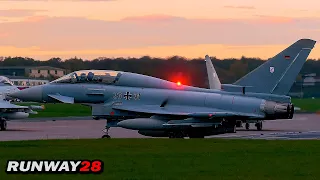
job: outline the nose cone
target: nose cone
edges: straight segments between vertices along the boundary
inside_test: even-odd
[[[42,94],[43,90],[43,86],[36,86],[32,87],[18,91],[14,92],[8,95],[11,97],[16,98],[25,101],[42,102],[43,101]]]

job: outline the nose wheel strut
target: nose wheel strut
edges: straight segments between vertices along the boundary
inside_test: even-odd
[[[102,138],[111,138],[111,135],[110,137],[109,132],[110,126],[108,126],[108,120],[106,120],[106,125],[104,131],[103,129],[104,135],[103,134]]]
[[[0,121],[0,131],[4,131],[7,130],[7,122],[5,118],[1,118]]]

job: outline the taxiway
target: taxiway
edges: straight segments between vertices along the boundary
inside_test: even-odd
[[[89,117],[68,117],[66,118],[54,118],[32,119],[28,119],[24,121],[8,121],[8,131],[0,131],[0,141],[23,140],[52,139],[74,139],[99,138],[103,135],[103,131],[105,124],[105,120],[94,120]],[[229,138],[264,139],[320,139],[320,115],[316,114],[296,114],[292,120],[285,120],[265,121],[263,124],[263,130],[258,132],[252,124],[250,131],[244,130],[243,128],[239,128],[236,133],[216,135],[214,136],[210,136],[210,138]],[[151,138],[140,135],[137,131],[120,128],[110,128],[110,134],[112,138]]]

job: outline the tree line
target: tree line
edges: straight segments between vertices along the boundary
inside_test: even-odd
[[[86,60],[76,57],[63,60],[57,57],[44,61],[37,60],[26,57],[9,57],[3,58],[0,62],[0,66],[48,66],[60,68],[68,70],[68,72],[87,69],[100,69],[124,71],[137,73],[156,77],[175,82],[179,81],[183,84],[201,87],[208,87],[208,83],[204,58],[188,59],[178,56],[174,56],[166,58],[158,58],[146,56],[138,58],[106,58],[102,57],[91,60]],[[262,64],[264,60],[257,58],[249,58],[244,56],[239,59],[231,58],[233,59],[219,59],[215,57],[211,57],[213,63],[215,67],[221,82],[224,83],[232,83]],[[316,60],[314,59],[309,59],[304,65],[298,77],[300,80],[302,74],[316,73],[320,76],[320,59]]]

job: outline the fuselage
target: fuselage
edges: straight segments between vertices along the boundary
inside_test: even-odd
[[[260,105],[265,101],[262,99],[222,94],[206,92],[200,92],[164,89],[130,87],[109,85],[103,86],[88,84],[77,84],[63,85],[56,83],[58,84],[44,85],[43,87],[41,100],[48,102],[56,102],[56,100],[48,96],[48,94],[59,94],[63,96],[73,97],[75,103],[91,103],[93,104],[115,102],[121,103],[124,105],[160,105],[165,99],[169,99],[168,105],[179,105],[206,108],[210,108],[221,109],[231,111],[238,110],[240,109],[248,113],[260,113]]]
[[[281,103],[291,103],[291,99],[289,96],[285,96],[272,94],[258,93],[250,92],[244,93],[240,91],[238,92],[231,92],[212,89],[207,89],[184,85],[179,85],[175,83],[157,78],[139,74],[126,72],[110,71],[112,72],[116,72],[119,77],[114,83],[102,83],[104,82],[98,83],[76,82],[77,83],[71,82],[63,82],[68,75],[61,78],[46,85],[41,85],[44,87],[51,86],[55,85],[52,92],[57,90],[55,88],[67,88],[61,93],[66,93],[66,91],[72,91],[82,96],[85,90],[86,89],[77,89],[77,91],[71,90],[67,89],[73,87],[68,85],[82,84],[79,88],[85,87],[89,87],[92,89],[102,89],[109,86],[126,87],[135,88],[133,87],[140,88],[165,89],[183,91],[188,91],[210,93],[216,93],[226,95],[236,96],[253,97]],[[87,72],[92,72],[89,70],[84,70]],[[82,70],[77,73],[81,74]],[[98,70],[91,70],[94,72]],[[98,71],[104,71],[103,69]]]
[[[166,107],[179,108],[186,110],[197,112],[217,112],[221,111],[238,112],[262,116],[266,114],[266,106],[271,112],[276,108],[276,104],[266,103],[270,97],[277,97],[272,95],[254,94],[248,95],[239,93],[214,90],[182,85],[156,78],[139,74],[125,72],[102,70],[84,70],[71,73],[48,84],[29,88],[21,91],[17,93],[13,93],[12,96],[28,101],[49,102],[69,102],[90,104],[92,107],[92,115],[107,115],[111,113],[114,117],[118,113],[111,108],[116,104],[121,105],[139,106],[144,105],[153,105],[159,107],[166,101]],[[126,115],[122,111],[120,115]]]

